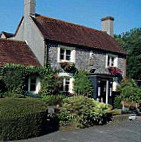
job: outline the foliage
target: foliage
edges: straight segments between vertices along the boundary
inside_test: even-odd
[[[104,123],[105,119],[106,116],[110,109],[108,106],[108,105],[101,103],[98,102],[93,100],[93,99],[83,96],[74,96],[76,97],[65,98],[63,101],[62,108],[61,106],[59,117],[62,125],[64,125],[69,122],[71,123],[72,122],[76,123],[77,127],[81,127],[82,128],[92,126],[95,124],[100,124]]]
[[[61,105],[63,99],[67,97],[64,95],[60,95],[62,94],[58,95],[47,95],[42,97],[42,100],[49,106]]]
[[[41,88],[40,95],[44,96],[52,94],[54,95],[59,94],[59,86],[62,82],[62,78],[61,78],[54,74],[56,73],[52,71],[48,72],[47,72],[42,79],[41,84]]]
[[[111,111],[112,115],[121,115],[122,112],[121,109],[115,109]]]
[[[116,76],[121,75],[122,72],[120,68],[114,67],[110,67],[108,68],[110,73],[110,74]]]
[[[118,97],[115,97],[114,102],[114,108],[121,109],[122,107],[121,100],[120,96],[116,96]]]
[[[132,79],[126,79],[124,80],[123,80],[119,88],[118,89],[120,92],[120,96],[121,100],[125,101],[134,102],[140,103],[141,101],[141,88],[138,88],[134,80]]]
[[[90,80],[88,76],[86,71],[80,70],[79,72],[74,75],[74,91],[76,95],[82,95],[90,97],[92,97],[93,91],[94,89]]]
[[[25,98],[25,96],[20,94],[16,94],[8,92],[6,92],[2,94],[4,98]]]
[[[22,94],[23,92],[23,80],[24,80],[22,75],[23,73],[23,67],[21,66],[19,66],[18,70],[17,67],[9,66],[11,65],[6,65],[5,67],[1,68],[2,76],[3,74],[2,79],[4,83],[6,88],[7,88],[8,92],[14,93],[19,94],[17,93]]]
[[[115,39],[123,48],[124,49],[128,52],[127,61],[127,75],[129,78],[140,79],[141,79],[141,28],[136,28],[138,29],[133,29],[121,36],[122,35],[115,35]]]
[[[42,133],[43,129],[43,125],[46,125],[43,123],[46,123],[46,114],[47,106],[41,101],[37,99],[20,99],[6,98],[4,99],[0,99],[0,104],[1,108],[0,115],[0,140],[11,140],[22,139],[31,137],[38,136]]]
[[[65,70],[64,71],[72,73],[74,73],[78,70],[75,68],[75,63],[66,62],[62,62],[60,63],[61,67]]]
[[[25,83],[25,79],[32,75],[35,75],[40,77],[42,81],[41,84],[41,93],[39,93],[45,95],[49,94],[53,94],[58,93],[58,85],[60,81],[61,80],[54,75],[58,72],[57,71],[53,71],[49,66],[48,68],[42,67],[34,67],[32,66],[26,67],[22,65],[8,64],[7,63],[4,67],[0,68],[0,78],[5,85],[7,89],[8,92],[15,94],[23,94],[24,92]]]

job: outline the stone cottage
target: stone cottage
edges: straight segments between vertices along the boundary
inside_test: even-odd
[[[126,53],[118,44],[113,38],[113,32],[114,18],[110,17],[102,18],[102,29],[101,31],[79,25],[40,15],[35,13],[36,4],[36,0],[25,0],[24,9],[24,15],[21,20],[15,33],[16,34],[10,34],[2,31],[0,42],[0,63],[3,64],[7,62],[39,66],[46,66],[51,63],[52,68],[61,69],[59,76],[64,76],[63,85],[61,91],[73,93],[73,74],[70,72],[62,69],[62,65],[65,64],[75,65],[75,68],[89,71],[89,75],[94,87],[94,99],[103,102],[107,103],[111,103],[113,96],[113,92],[115,92],[119,82],[113,81],[113,76],[109,73],[108,67],[116,67],[121,69],[123,78],[126,76]],[[33,92],[37,94],[40,89],[39,84],[39,79],[35,77],[35,78],[29,79],[28,83],[29,83],[28,91],[30,91],[30,84],[38,84]],[[11,46],[8,51],[1,46]],[[7,56],[10,54],[10,60]],[[27,47],[22,49],[22,46]],[[4,55],[2,50],[6,53]],[[11,49],[11,54],[6,52],[10,52]],[[14,55],[16,51],[16,56]],[[3,61],[3,56],[5,58]],[[8,44],[10,41],[10,45]]]

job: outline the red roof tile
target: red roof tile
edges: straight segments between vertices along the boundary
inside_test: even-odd
[[[86,47],[103,50],[106,51],[114,52],[123,54],[127,54],[126,53],[118,44],[113,38],[104,32],[93,29],[78,25],[70,23],[55,19],[47,17],[42,16],[37,14],[35,18],[32,17],[34,21],[43,35],[46,40],[56,41],[58,42],[76,45],[84,47]]]
[[[29,47],[25,42],[12,40],[0,39],[0,66],[4,66],[5,63],[24,64],[23,65],[27,66],[31,65],[36,66],[40,66],[40,65],[36,58],[32,52]]]

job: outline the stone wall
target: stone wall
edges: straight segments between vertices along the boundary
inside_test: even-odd
[[[90,52],[93,52],[93,56],[92,57],[94,61],[94,66],[97,67],[105,67],[106,65],[106,52],[102,51],[98,51],[94,50],[81,48],[75,47],[75,52],[76,50],[75,61],[76,67],[79,71],[80,69],[87,70],[88,70],[90,66],[89,64],[90,56]],[[58,62],[57,63],[58,53],[58,46],[60,45],[56,44],[52,44],[50,43],[48,44],[49,50],[48,48],[49,52],[49,61],[52,67],[55,68],[60,68],[60,66]],[[124,63],[125,58],[123,56],[119,56],[118,54],[118,66],[122,71],[124,73],[125,64]]]

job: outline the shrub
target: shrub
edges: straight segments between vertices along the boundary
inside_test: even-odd
[[[42,99],[45,103],[49,106],[61,105],[63,99],[67,97],[64,95],[46,95],[48,96],[43,96]]]
[[[61,107],[59,116],[60,122],[61,125],[65,125],[65,124],[73,122],[76,123],[77,127],[83,127],[81,128],[92,126],[95,124],[103,124],[105,121],[105,119],[110,109],[109,109],[108,105],[101,103],[98,102],[93,100],[93,99],[83,96],[74,96],[76,97],[65,98],[63,101],[62,107]]]
[[[121,110],[122,109],[115,109],[111,111],[112,115],[120,115],[122,113]]]
[[[76,95],[83,95],[88,97],[92,97],[92,96],[94,89],[90,80],[88,77],[87,72],[82,70],[79,71],[79,72],[74,75],[74,91]]]
[[[1,105],[0,112],[0,140],[12,140],[28,138],[36,136],[38,136],[42,133],[43,129],[44,123],[46,123],[46,112],[47,108],[45,104],[41,101],[37,99],[20,99],[14,98],[7,99],[0,99],[0,107]]]
[[[122,107],[121,100],[120,96],[116,96],[118,97],[115,97],[114,104],[114,108],[121,109]]]
[[[141,91],[141,89],[137,87],[137,85],[133,79],[126,79],[125,81],[124,79],[118,89],[120,93],[120,97],[122,101],[126,101],[140,103],[141,101],[141,94],[140,96],[141,92],[140,89]]]
[[[42,81],[41,82],[41,90],[40,94],[42,95],[57,94],[59,90],[59,86],[58,88],[60,81],[61,83],[60,78],[56,77],[55,74],[57,74],[57,71],[52,70],[51,67],[37,67],[29,66],[27,67],[22,65],[10,64],[6,64],[5,66],[0,68],[0,90],[3,92],[9,92],[15,94],[24,94],[26,90],[25,91],[26,85],[25,80],[32,75],[38,76],[40,77]]]

